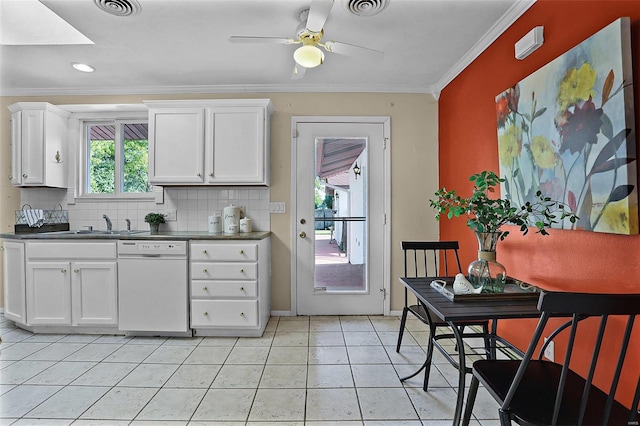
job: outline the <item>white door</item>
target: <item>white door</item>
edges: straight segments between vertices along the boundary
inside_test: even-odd
[[[389,134],[389,121],[387,117],[355,118],[293,118],[295,129],[292,147],[294,162],[292,169],[292,192],[296,195],[292,213],[294,242],[293,246],[292,310],[300,315],[327,315],[382,314],[389,309],[385,297],[388,286],[388,249],[389,231],[387,226],[389,202],[388,193],[389,165],[386,144]]]

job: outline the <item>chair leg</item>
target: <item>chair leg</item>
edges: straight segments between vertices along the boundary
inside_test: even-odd
[[[467,396],[467,400],[464,415],[462,421],[462,426],[468,426],[469,424],[475,402],[476,397],[479,384],[479,380],[474,376],[472,376],[472,380],[470,386]]]
[[[436,327],[431,324],[429,324],[430,333],[427,345],[427,352],[424,367],[425,372],[424,376],[423,389],[424,391],[428,391],[428,383],[430,375],[430,371],[434,349],[434,339],[436,331]]]
[[[510,426],[511,424],[511,416],[501,408],[499,410],[499,414],[500,422],[501,426]]]
[[[400,350],[401,345],[404,332],[407,318],[408,309],[406,306],[403,308],[403,312],[400,327],[399,332],[396,349],[396,352],[399,352]]]

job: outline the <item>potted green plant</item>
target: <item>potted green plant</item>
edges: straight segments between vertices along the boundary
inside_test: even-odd
[[[554,200],[537,191],[530,201],[521,206],[513,206],[510,200],[491,196],[496,193],[496,187],[505,180],[500,178],[492,171],[483,171],[468,178],[474,183],[472,195],[468,197],[461,197],[455,190],[449,191],[444,187],[435,192],[436,198],[428,200],[436,212],[436,221],[445,214],[448,219],[465,215],[469,228],[475,232],[479,246],[478,259],[469,266],[469,279],[476,288],[482,287],[486,292],[500,292],[504,287],[506,272],[503,266],[494,260],[497,242],[504,239],[509,234],[508,230],[502,229],[503,225],[510,224],[519,226],[523,235],[527,234],[530,226],[536,228],[536,233],[548,235],[547,228],[566,219],[573,225],[579,219],[565,204]]]
[[[159,225],[165,222],[165,215],[160,213],[149,213],[145,216],[144,221],[150,225],[150,234],[157,234],[159,230]]]

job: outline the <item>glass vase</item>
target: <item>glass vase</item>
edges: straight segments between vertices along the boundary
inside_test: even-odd
[[[483,293],[503,293],[506,280],[506,270],[504,266],[496,261],[496,247],[500,236],[500,232],[474,232],[479,243],[478,259],[472,262],[468,268],[468,278],[470,282],[476,289],[481,288]]]

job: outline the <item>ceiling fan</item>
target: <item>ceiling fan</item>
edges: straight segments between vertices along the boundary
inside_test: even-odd
[[[296,30],[295,38],[251,36],[230,36],[229,41],[233,43],[248,43],[302,44],[294,52],[293,56],[295,64],[291,79],[299,79],[303,77],[307,68],[314,68],[324,63],[324,53],[320,47],[329,52],[352,56],[375,55],[382,55],[383,52],[373,49],[346,43],[333,41],[322,41],[324,34],[323,28],[334,4],[334,0],[312,0],[310,7],[301,11],[299,15],[301,23]]]

